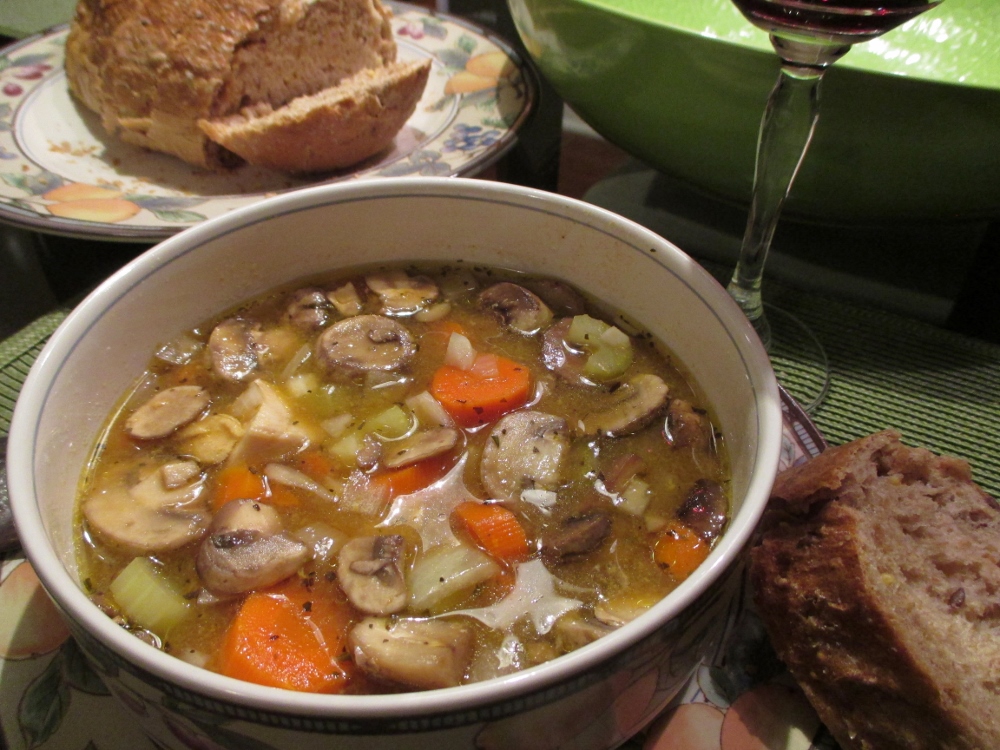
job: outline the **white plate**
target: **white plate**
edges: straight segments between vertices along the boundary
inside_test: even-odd
[[[247,166],[225,175],[200,170],[173,157],[128,145],[105,133],[98,116],[70,97],[63,67],[67,26],[62,26],[7,47],[0,55],[0,220],[47,233],[91,239],[157,241],[205,219],[285,190],[334,181],[408,175],[473,176],[500,158],[515,142],[516,134],[534,108],[538,89],[532,72],[510,46],[482,28],[457,18],[404,3],[387,2],[394,12],[392,24],[401,60],[432,59],[430,79],[416,110],[389,150],[349,170],[302,179]],[[470,60],[477,62],[505,63],[498,78],[473,77],[465,69]],[[484,86],[472,92],[470,83]]]

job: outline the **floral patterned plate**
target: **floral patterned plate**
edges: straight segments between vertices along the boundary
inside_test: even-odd
[[[515,142],[517,133],[536,104],[538,87],[532,71],[508,44],[469,22],[412,5],[388,1],[394,13],[392,22],[400,60],[432,59],[432,72],[420,103],[390,149],[349,170],[303,179],[247,166],[225,175],[200,170],[175,158],[122,143],[105,133],[97,116],[70,97],[63,65],[67,26],[61,26],[0,50],[0,220],[46,233],[93,239],[155,242],[203,220],[280,192],[323,182],[410,175],[472,176],[499,159]]]
[[[97,674],[90,669],[43,590],[30,564],[17,554],[0,560],[0,746],[17,750],[156,750],[111,695]],[[774,654],[747,596],[734,604],[729,623],[730,632],[712,663],[703,664],[675,704],[625,746],[626,750],[837,750],[834,742]],[[826,447],[822,436],[801,408],[783,391],[784,429],[781,469],[808,460]],[[238,744],[227,743],[220,733],[210,750],[246,750]]]

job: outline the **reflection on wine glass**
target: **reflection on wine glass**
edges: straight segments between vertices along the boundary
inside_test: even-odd
[[[765,261],[783,204],[806,152],[818,119],[820,82],[827,68],[846,53],[852,45],[870,40],[939,4],[939,0],[732,0],[754,25],[769,33],[771,42],[781,61],[779,76],[768,100],[760,127],[750,209],[738,261],[728,290],[753,324],[766,348],[771,349],[772,331],[761,297],[761,284]],[[822,388],[803,405],[810,412],[825,398],[829,374],[824,371]],[[816,340],[825,370],[825,354]],[[784,314],[781,318],[789,322],[798,322]],[[807,330],[806,335],[816,341]]]

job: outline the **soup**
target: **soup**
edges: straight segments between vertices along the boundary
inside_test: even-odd
[[[678,585],[702,562],[725,527],[729,510],[727,460],[707,406],[682,369],[650,336],[562,282],[485,268],[432,267],[360,269],[272,291],[179,336],[159,350],[105,429],[81,482],[78,507],[79,552],[85,587],[98,605],[131,632],[169,653],[231,677],[294,690],[364,694],[441,688],[487,679],[538,664],[585,645],[640,615]]]

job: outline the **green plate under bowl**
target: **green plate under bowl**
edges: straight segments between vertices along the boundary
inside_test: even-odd
[[[825,222],[880,223],[909,219],[962,220],[1000,217],[1000,9],[995,0],[946,0],[941,5],[877,39],[857,47],[829,70],[822,85],[820,122],[785,209],[786,215]],[[749,201],[757,133],[765,102],[778,74],[778,62],[765,34],[748,23],[729,0],[507,0],[518,32],[543,74],[583,120],[612,142],[658,169],[712,195],[744,204]]]

